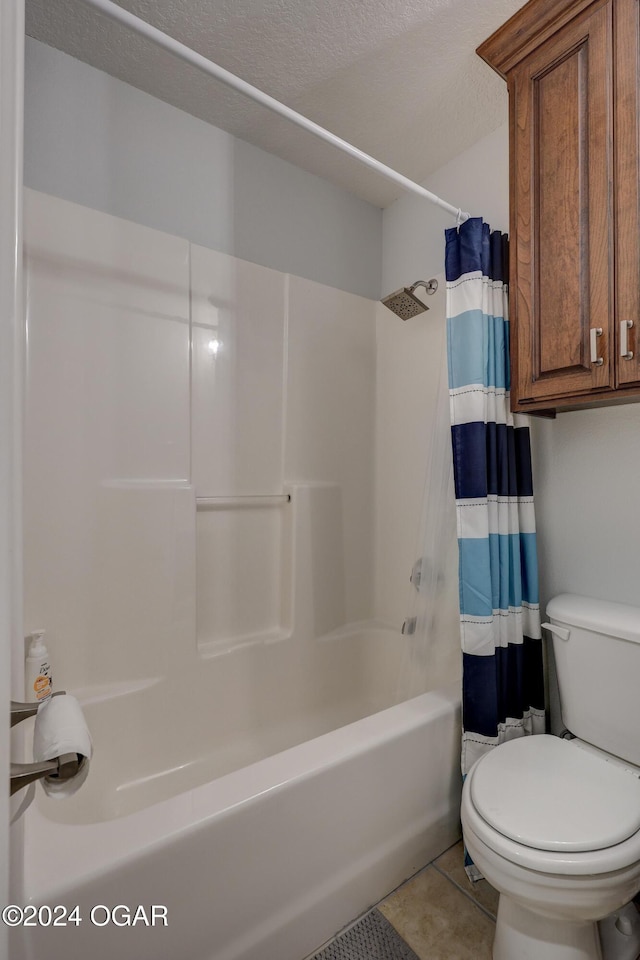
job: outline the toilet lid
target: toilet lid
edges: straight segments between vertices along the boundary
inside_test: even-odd
[[[572,852],[604,849],[626,840],[640,829],[640,778],[557,737],[538,735],[508,741],[481,758],[473,769],[470,787],[471,800],[480,816],[497,832],[521,844],[542,850]]]

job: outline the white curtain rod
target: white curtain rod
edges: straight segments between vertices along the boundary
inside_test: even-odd
[[[405,189],[439,206],[455,217],[460,224],[469,218],[469,214],[462,211],[408,178],[369,155],[218,65],[109,0],[83,0],[89,5],[108,17],[120,23],[193,66],[243,94],[339,149]]]

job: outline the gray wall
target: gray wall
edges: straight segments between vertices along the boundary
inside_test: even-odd
[[[571,592],[640,606],[640,511],[638,507],[638,478],[640,474],[640,403],[560,413],[555,421],[536,420],[533,427],[535,483],[539,536],[541,592],[546,600],[559,592]]]
[[[487,134],[478,142],[433,173],[424,183],[425,187],[448,202],[473,216],[482,216],[493,228],[508,232],[509,223],[508,196],[509,167],[508,162],[508,127],[506,124]],[[440,208],[406,193],[383,211],[383,292],[389,293],[418,279],[426,279],[444,272],[444,230],[455,225],[455,218]]]
[[[373,299],[379,298],[382,257],[382,211],[340,188],[33,39],[27,37],[25,74],[25,186],[189,239],[207,247]]]

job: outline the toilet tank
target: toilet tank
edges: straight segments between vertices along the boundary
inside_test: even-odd
[[[547,607],[547,617],[559,631],[551,631],[558,681],[562,718],[567,729],[577,737],[630,763],[640,766],[640,608],[571,594],[562,594],[551,600]]]

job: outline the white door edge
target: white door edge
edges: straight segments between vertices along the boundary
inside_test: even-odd
[[[22,649],[22,507],[21,464],[23,366],[24,362],[24,320],[22,299],[22,182],[24,91],[24,0],[3,0],[0,4],[0,700],[5,720],[0,726],[0,909],[11,902],[11,898],[21,891],[21,836],[18,830],[10,848],[9,766],[10,762],[9,701],[19,691],[23,656],[16,656]],[[9,955],[7,927],[0,923],[0,959],[5,960]],[[17,866],[18,878],[10,867],[12,862]]]

